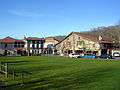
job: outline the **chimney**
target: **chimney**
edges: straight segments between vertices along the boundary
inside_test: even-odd
[[[24,36],[24,39],[26,39],[26,36]]]

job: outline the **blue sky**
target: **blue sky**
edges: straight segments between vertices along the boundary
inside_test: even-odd
[[[61,35],[66,35],[73,31],[74,31],[78,32],[91,30],[92,28],[96,28],[102,26],[109,26],[117,24],[117,23],[120,19],[120,10],[119,12],[120,6],[120,0],[0,0],[0,38],[5,38],[3,37],[10,36],[15,38],[19,38],[21,39],[25,36],[30,37],[28,36],[39,37],[43,37]]]

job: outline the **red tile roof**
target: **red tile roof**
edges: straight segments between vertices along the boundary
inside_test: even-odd
[[[92,35],[84,33],[78,32],[71,32],[71,33],[58,43],[55,45],[55,46],[62,42],[64,40],[72,34],[75,33],[73,34],[77,34],[77,35],[82,37],[88,40],[101,43],[114,43],[113,39],[98,35]],[[101,37],[101,40],[99,40],[99,36]],[[116,41],[115,40],[115,42],[116,42]]]
[[[113,43],[113,39],[111,38],[106,37],[98,35],[92,35],[84,33],[74,32],[72,32],[87,39],[95,42],[100,42],[109,43]],[[98,39],[101,37],[101,40]]]
[[[25,40],[45,40],[43,38],[33,37],[29,37],[27,38],[23,39]]]
[[[45,43],[53,42],[54,40],[54,38],[46,38],[45,41]]]
[[[6,37],[2,39],[0,39],[0,42],[3,43],[3,42],[6,43],[13,42],[20,41],[20,42],[24,40],[15,39],[11,37],[7,36],[9,37]]]

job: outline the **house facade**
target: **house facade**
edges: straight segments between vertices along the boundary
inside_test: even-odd
[[[43,50],[44,46],[43,48],[45,40],[41,38],[33,37],[31,37],[25,38],[21,40],[12,38],[13,37],[5,37],[7,38],[0,39],[0,54],[3,55],[12,56],[16,55],[14,56],[19,55],[29,55],[42,54],[44,52]]]
[[[24,40],[25,44],[25,47],[24,47],[28,54],[28,55],[33,54],[33,55],[36,54],[42,54],[43,52],[43,50],[44,46],[43,48],[45,40],[42,38],[34,37],[30,37],[26,38],[25,36]]]
[[[113,48],[113,44],[115,44],[115,43],[112,39],[104,37],[105,36],[93,35],[86,34],[84,33],[73,32],[69,34],[69,35],[59,42],[56,39],[52,38],[46,38],[30,37],[26,38],[26,36],[23,40],[17,39],[15,39],[11,37],[7,37],[2,39],[0,39],[0,54],[5,55],[29,55],[46,54],[53,54],[57,53],[61,54],[76,53],[84,54],[85,53],[92,53],[98,56],[100,56],[102,54],[112,54]]]
[[[11,37],[5,37],[7,38],[0,39],[0,54],[5,55],[11,55],[9,56],[14,55],[21,55],[25,53],[25,49],[24,48],[25,42],[23,40],[15,39]]]
[[[71,33],[65,38],[57,44],[56,43],[55,48],[57,51],[58,52],[61,54],[72,53],[78,53],[82,54],[87,53],[92,53],[98,56],[104,53],[105,54],[111,53],[112,43],[113,45],[114,41],[112,39],[97,35],[91,35],[83,33],[73,32]]]
[[[54,44],[55,46],[58,42],[59,41],[54,38],[45,38],[44,49],[44,54],[54,54]]]

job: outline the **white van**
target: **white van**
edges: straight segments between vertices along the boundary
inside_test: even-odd
[[[76,53],[72,53],[68,55],[70,56],[68,57],[77,58],[80,56],[80,55]]]
[[[120,52],[115,52],[114,51],[113,56],[118,57],[120,56]]]

